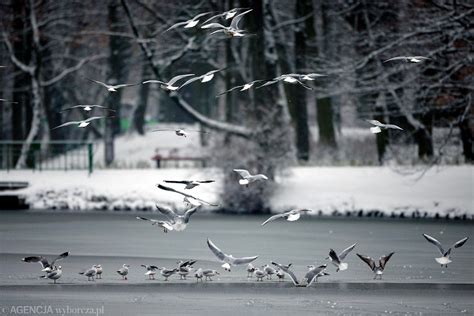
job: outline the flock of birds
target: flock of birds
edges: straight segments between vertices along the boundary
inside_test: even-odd
[[[327,264],[319,265],[308,265],[308,272],[299,280],[292,270],[292,263],[286,265],[271,261],[272,266],[268,264],[257,268],[252,264],[259,256],[235,257],[225,253],[216,246],[209,238],[207,244],[209,249],[222,264],[222,268],[226,271],[230,271],[233,266],[246,265],[247,277],[255,276],[257,281],[261,281],[265,278],[271,279],[274,274],[279,280],[284,280],[285,276],[289,277],[295,286],[309,286],[320,277],[330,275],[326,272]],[[201,13],[191,19],[179,22],[168,28],[165,32],[178,28],[190,29],[196,27],[200,24],[202,29],[215,29],[211,34],[222,33],[230,37],[240,37],[253,35],[247,31],[240,28],[239,24],[243,17],[253,10],[242,8],[235,8],[210,17],[201,23],[202,18],[211,14],[211,12]],[[215,205],[197,197],[162,184],[158,184],[157,188],[183,195],[185,204],[190,207],[183,214],[179,214],[172,210],[158,205],[157,210],[168,219],[158,220],[139,216],[135,217],[140,220],[149,222],[153,225],[162,229],[166,233],[170,231],[183,231],[189,223],[191,217],[199,208],[202,204]],[[158,84],[160,88],[167,91],[174,92],[194,82],[206,83],[211,81],[215,75],[224,69],[216,69],[197,76],[193,74],[182,74],[165,81],[151,79],[140,83],[110,84],[91,79],[87,79],[105,88],[108,92],[112,93],[125,88],[142,84]],[[166,282],[170,276],[177,274],[184,280],[192,272],[198,283],[204,279],[212,282],[212,277],[219,275],[218,271],[213,269],[193,268],[197,260],[177,261],[177,266],[173,268],[158,267],[154,265],[141,265],[145,270],[145,278],[154,279],[158,270]],[[254,80],[245,84],[233,87],[217,95],[216,97],[235,91],[246,91],[253,88],[258,89],[281,82],[292,84],[297,84],[307,89],[313,89],[306,83],[327,76],[323,74],[313,73],[301,74],[291,73],[281,75],[268,80]],[[51,279],[55,283],[62,275],[62,269],[56,262],[69,256],[69,252],[64,252],[50,262],[44,256],[32,256],[23,258],[23,262],[38,262],[42,265],[43,278]],[[458,248],[465,244],[469,237],[463,238],[445,251],[440,242],[431,236],[423,234],[424,238],[439,249],[441,257],[434,259],[442,267],[446,267],[451,261],[450,256],[453,248]],[[365,255],[357,254],[360,259],[367,264],[374,274],[374,279],[381,279],[386,265],[395,252],[383,256],[377,261]],[[356,247],[355,243],[339,253],[330,248],[328,259],[336,268],[336,272],[347,270],[349,265],[344,261],[349,253]],[[294,209],[287,212],[271,216],[260,225],[264,226],[278,219],[285,219],[289,221],[296,221],[305,213],[312,212],[308,209]],[[248,170],[240,169],[234,169],[240,176],[239,184],[247,187],[255,182],[268,180],[267,176],[260,174],[252,175]],[[83,120],[66,122],[52,129],[75,125],[80,128],[87,127],[92,121],[109,118],[114,116],[104,115],[100,116],[91,116]],[[166,183],[185,185],[184,190],[189,190],[200,185],[214,182],[214,180],[165,180]],[[90,114],[94,109],[110,112],[115,110],[96,104],[81,104],[62,109],[66,111],[80,109]],[[95,264],[90,268],[79,272],[91,281],[102,278],[103,269],[100,264]],[[392,124],[386,124],[376,120],[367,120],[374,126],[369,129],[374,135],[388,129],[403,130],[399,126]],[[397,56],[383,62],[397,61],[401,60],[412,63],[420,63],[430,58],[422,56]],[[126,281],[129,273],[130,265],[125,264],[115,272]],[[183,129],[174,130],[176,135],[186,137],[188,132]],[[212,21],[217,19],[231,20],[228,26]],[[167,131],[167,129],[157,129],[152,132]],[[13,102],[4,99],[0,99],[3,102]]]
[[[273,267],[267,264],[257,268],[252,264],[259,256],[237,257],[226,254],[215,245],[211,240],[207,238],[207,244],[210,250],[221,263],[224,270],[230,272],[233,266],[246,265],[247,279],[255,276],[256,281],[271,280],[274,275],[282,282],[287,275],[296,287],[309,287],[321,277],[331,275],[326,272],[328,264],[317,265],[307,265],[308,270],[300,280],[291,269],[292,263],[286,265],[271,261]],[[179,275],[181,280],[186,280],[188,275],[193,275],[197,282],[205,280],[212,281],[212,277],[220,275],[219,271],[212,269],[194,268],[193,266],[198,260],[179,260],[174,268],[159,267],[154,265],[141,265],[145,270],[145,278],[153,281],[158,270],[166,282],[172,275]],[[40,263],[45,275],[40,277],[53,280],[55,285],[62,276],[62,266],[56,266],[56,262],[69,256],[69,252],[64,252],[50,262],[43,256],[31,256],[23,258],[22,261]],[[468,237],[463,238],[452,245],[449,249],[445,250],[440,242],[432,236],[423,233],[424,238],[437,247],[442,256],[434,259],[442,267],[447,267],[452,261],[450,257],[452,249],[461,247],[466,243]],[[374,279],[381,279],[387,264],[394,252],[383,256],[377,261],[366,255],[356,254],[362,261],[366,263],[374,274]],[[336,272],[347,270],[349,265],[344,261],[348,254],[356,247],[356,242],[339,253],[330,248],[328,258],[336,268]],[[92,267],[79,272],[79,274],[87,277],[89,282],[102,278],[103,270],[102,265],[95,263]],[[115,272],[124,280],[128,280],[130,265],[125,264]],[[266,225],[269,220],[261,224]]]
[[[202,22],[200,20],[214,12],[209,12],[201,13],[188,20],[176,23],[163,32],[179,28],[188,29],[195,28],[200,24],[200,29],[217,29],[209,34],[223,33],[229,37],[240,37],[254,35],[239,27],[240,22],[244,16],[252,11],[252,9],[242,8],[233,8],[233,9],[214,15]],[[110,84],[98,80],[88,79],[88,80],[105,88],[108,92],[112,93],[124,88],[135,86],[142,84],[158,84],[160,88],[169,92],[177,91],[182,88],[194,82],[198,81],[202,83],[210,82],[216,74],[225,69],[215,69],[198,76],[194,74],[183,74],[175,76],[168,81],[150,79],[139,83]],[[327,75],[315,73],[300,74],[296,73],[284,74],[268,80],[254,80],[245,84],[236,86],[218,94],[216,97],[223,95],[236,90],[241,91],[247,91],[255,86],[258,89],[281,82],[292,84],[298,84],[306,89],[313,90],[305,82],[313,81],[321,77],[326,77]],[[69,121],[52,128],[55,129],[70,126],[76,126],[80,128],[84,128],[91,124],[92,121],[110,118],[114,116],[102,115],[100,116],[92,116],[83,120],[75,121]],[[94,109],[114,112],[114,110],[97,104],[90,105],[84,104],[77,105],[65,108],[61,112],[77,109],[81,109],[86,112],[90,112]],[[397,56],[386,60],[383,62],[402,61],[413,63],[420,63],[431,58],[422,56]],[[403,130],[400,127],[392,124],[385,124],[375,120],[367,120],[371,124],[375,126],[370,128],[371,133],[379,133],[384,129],[392,129]],[[187,131],[183,129],[173,130],[177,136],[187,137]],[[226,21],[231,20],[228,26],[213,21],[219,19]],[[170,131],[167,129],[156,129],[151,132]],[[1,102],[6,102],[17,103],[5,99],[0,99]],[[194,130],[190,132],[203,132]],[[0,66],[0,68],[5,68],[5,66]]]

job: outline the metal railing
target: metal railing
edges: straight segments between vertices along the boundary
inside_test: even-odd
[[[29,150],[26,161],[26,165],[23,169],[31,169],[36,171],[49,170],[88,170],[89,174],[93,173],[94,162],[93,158],[94,154],[93,148],[94,142],[72,141],[50,141],[46,142],[36,141],[31,144],[30,152]],[[0,141],[0,170],[8,170],[15,169],[16,162],[20,156],[22,147],[25,141]]]

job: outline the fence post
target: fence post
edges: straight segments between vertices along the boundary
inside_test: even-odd
[[[91,175],[93,171],[93,143],[88,143],[88,147],[87,145],[88,151],[88,165],[89,175]]]

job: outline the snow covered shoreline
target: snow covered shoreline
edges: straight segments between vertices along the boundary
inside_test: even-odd
[[[288,170],[285,175],[277,177],[278,186],[271,201],[272,212],[280,212],[292,207],[302,207],[309,208],[321,215],[346,215],[395,216],[410,217],[414,214],[418,217],[464,217],[470,219],[474,219],[473,200],[474,195],[473,184],[474,167],[470,166],[449,166],[438,170],[434,168],[430,170],[420,180],[415,181],[414,177],[400,175],[387,167],[295,167]],[[32,209],[103,210],[153,210],[155,203],[163,203],[183,207],[182,198],[175,194],[156,189],[155,185],[165,179],[214,178],[218,182],[207,185],[202,185],[192,190],[192,193],[201,198],[219,204],[220,187],[219,182],[222,176],[218,169],[162,169],[122,170],[98,170],[89,177],[85,171],[47,171],[41,172],[21,171],[1,172],[0,177],[2,181],[29,181],[30,187],[17,191],[5,191],[0,194],[18,194],[24,197]]]

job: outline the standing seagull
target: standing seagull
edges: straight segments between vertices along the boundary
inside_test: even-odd
[[[233,171],[238,173],[243,179],[240,179],[239,182],[240,185],[247,185],[247,186],[251,183],[258,181],[263,181],[268,180],[268,177],[262,174],[252,175],[250,174],[248,170],[242,169],[233,169]]]
[[[156,270],[160,269],[156,266],[152,265],[142,265],[144,264],[140,265],[145,268],[147,270],[145,274],[146,277],[147,275],[149,280],[155,279]]]
[[[344,262],[341,261],[345,259],[345,258],[355,247],[357,243],[354,243],[354,244],[343,250],[339,255],[332,249],[330,249],[329,256],[329,257],[331,261],[337,268],[336,272],[343,271],[347,269],[348,268],[348,264]]]
[[[395,252],[391,252],[391,253],[385,256],[382,256],[379,260],[379,266],[376,266],[376,262],[370,257],[363,255],[357,254],[358,257],[365,262],[374,273],[374,281],[378,276],[381,281],[383,273],[386,265],[389,260],[394,253]]]
[[[209,14],[213,12],[204,12],[206,13],[201,13],[195,16],[191,19],[173,24],[173,25],[163,32],[164,33],[181,26],[184,26],[186,29],[195,27],[199,22],[199,19],[204,16]]]
[[[210,206],[217,206],[219,205],[210,203],[198,198],[191,195],[174,189],[160,184],[156,184],[158,188],[166,191],[170,191],[175,193],[183,195],[185,197],[191,198],[200,202],[206,204]]]
[[[106,118],[110,118],[112,116],[105,117],[107,116],[94,116],[96,117],[91,117],[84,120],[78,121],[70,121],[62,124],[53,128],[52,129],[52,130],[63,127],[73,125],[78,125],[77,127],[81,128],[85,128],[86,127],[94,120],[102,119]]]
[[[114,112],[116,111],[114,110],[104,106],[98,105],[81,105],[83,104],[69,107],[62,110],[60,111],[62,112],[70,110],[77,108],[80,108],[87,112],[93,111],[91,110],[94,108],[98,108]]]
[[[54,265],[56,261],[61,260],[69,256],[69,252],[64,252],[55,258],[53,261],[49,262],[45,257],[41,256],[32,256],[23,258],[22,261],[27,262],[27,263],[34,262],[34,263],[38,262],[41,264],[42,268],[41,272],[50,272],[54,269]]]
[[[260,225],[263,226],[270,222],[274,221],[281,218],[285,218],[288,221],[295,221],[299,219],[302,213],[310,212],[313,210],[307,209],[295,209],[279,214],[274,215],[269,218]]]
[[[380,133],[382,130],[382,129],[386,130],[387,129],[392,129],[403,130],[402,128],[396,125],[392,124],[384,124],[377,120],[366,120],[371,124],[376,126],[370,128],[370,131],[374,134]]]
[[[258,256],[246,257],[236,258],[231,255],[228,255],[224,253],[209,239],[207,239],[207,243],[209,248],[220,261],[223,262],[222,267],[223,267],[225,271],[231,271],[231,266],[241,265],[246,264],[248,264],[258,258]]]
[[[219,94],[215,96],[218,97],[222,95],[223,95],[235,90],[240,89],[239,91],[243,91],[248,90],[254,86],[257,83],[263,82],[265,80],[255,80],[253,81],[252,81],[243,85],[236,86],[230,89],[220,93]]]
[[[119,275],[121,275],[123,280],[128,280],[127,278],[127,274],[128,276],[130,266],[127,264],[123,264],[122,268],[120,268],[120,269],[116,271]]]
[[[241,37],[245,36],[246,32],[245,30],[240,29],[238,25],[240,21],[243,17],[246,14],[252,11],[252,9],[250,9],[239,14],[232,18],[232,20],[229,26],[227,27],[219,23],[210,23],[202,26],[200,27],[204,29],[211,28],[219,28],[219,30],[217,30],[209,34],[213,34],[217,33],[222,32],[228,36],[231,37]]]
[[[426,60],[430,59],[429,57],[419,56],[398,56],[396,57],[390,58],[384,61],[384,63],[387,62],[391,61],[402,60],[406,62],[415,63],[419,63]]]
[[[186,280],[186,276],[190,273],[193,268],[192,265],[197,262],[197,260],[193,260],[183,261],[182,260],[176,263],[178,263],[178,274],[180,275],[180,279],[182,280]]]
[[[438,240],[433,237],[423,233],[423,237],[429,242],[435,245],[438,249],[441,254],[442,257],[436,258],[435,259],[436,263],[437,261],[443,268],[443,266],[447,268],[449,263],[451,263],[450,256],[452,248],[459,248],[465,244],[469,238],[470,237],[466,237],[454,243],[446,252],[443,248],[441,244]]]
[[[95,281],[94,277],[95,277],[97,273],[97,269],[96,265],[93,265],[91,268],[79,273],[80,274],[88,277],[88,281]]]
[[[183,86],[175,85],[174,85],[176,82],[187,77],[194,76],[194,74],[182,74],[184,75],[179,75],[174,77],[170,80],[167,82],[159,80],[147,80],[142,82],[142,84],[155,83],[156,83],[160,84],[160,88],[161,88],[168,91],[175,91],[181,88]]]
[[[178,269],[176,268],[172,269],[168,269],[164,267],[160,268],[159,267],[160,273],[161,275],[165,278],[164,281],[168,281],[168,278],[177,272],[178,272]]]
[[[58,280],[62,275],[62,267],[60,266],[56,267],[58,268],[54,267],[54,269],[48,272],[47,272],[46,276],[42,276],[42,278],[46,278],[54,280],[54,284],[56,284],[56,280]]]
[[[102,267],[99,263],[97,266],[96,264],[96,271],[97,269],[96,275],[96,279],[102,279],[103,268]]]
[[[195,272],[194,276],[196,277],[196,282],[199,282],[200,279],[202,283],[203,282],[202,277],[203,279],[203,272],[202,268],[200,268]]]
[[[249,263],[247,266],[247,278],[251,278],[253,274],[256,270],[254,266],[253,267],[252,263]]]
[[[174,180],[164,180],[165,183],[186,184],[184,189],[191,189],[201,184],[206,183],[212,183],[216,181],[214,180],[182,180],[178,181]]]
[[[98,84],[103,86],[104,87],[110,92],[115,92],[119,89],[127,87],[134,86],[138,85],[138,83],[132,84],[121,84],[113,85],[107,84],[103,82],[86,78],[90,81]]]
[[[212,281],[213,281],[212,278],[214,276],[219,275],[221,274],[217,271],[212,269],[205,269],[207,270],[203,270],[202,272],[205,278],[205,280]]]

